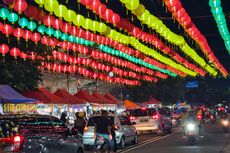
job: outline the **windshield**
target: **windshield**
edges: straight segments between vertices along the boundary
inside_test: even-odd
[[[133,110],[130,112],[130,116],[138,117],[139,116],[152,116],[156,114],[156,109],[152,108],[148,108],[146,109],[137,109]]]

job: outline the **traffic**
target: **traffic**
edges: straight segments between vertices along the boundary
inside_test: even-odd
[[[102,110],[96,114],[88,117],[83,116],[85,113],[76,113],[76,119],[74,119],[74,125],[69,124],[67,116],[63,115],[59,118],[48,115],[25,114],[11,115],[0,115],[0,128],[1,134],[0,143],[1,153],[54,153],[73,153],[94,152],[100,153],[119,152],[125,151],[127,146],[128,149],[134,148],[144,141],[150,140],[158,136],[163,138],[166,136],[176,135],[180,132],[183,136],[179,139],[184,139],[188,145],[194,146],[198,145],[204,138],[204,128],[206,125],[211,126],[219,126],[224,134],[230,130],[230,122],[229,109],[224,107],[213,108],[201,107],[187,109],[186,107],[180,108],[182,110],[172,110],[166,107],[158,108],[148,108],[144,107],[139,109],[126,110],[119,114]],[[149,137],[145,140],[143,139],[147,136]],[[176,114],[178,117],[175,119]]]

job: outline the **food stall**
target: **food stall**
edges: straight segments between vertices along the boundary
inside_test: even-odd
[[[35,99],[28,98],[22,95],[9,86],[7,85],[0,85],[0,102],[1,106],[2,114],[8,114],[31,113],[35,113],[37,109],[37,100]]]

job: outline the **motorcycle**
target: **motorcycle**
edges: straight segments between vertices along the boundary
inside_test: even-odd
[[[199,128],[197,124],[193,122],[188,122],[190,123],[186,123],[184,128],[185,132],[185,138],[187,139],[188,143],[192,145],[196,143],[199,137]]]
[[[205,120],[203,116],[201,115],[197,115],[197,119],[198,119],[200,123],[204,124],[205,122]]]
[[[101,136],[97,136],[96,141],[96,152],[99,153],[110,153],[110,142],[103,137]]]
[[[214,115],[210,115],[210,119],[211,123],[214,123],[212,124],[216,123],[216,117]]]
[[[221,125],[221,126],[225,133],[227,133],[230,127],[230,123],[228,118],[224,118],[226,119],[221,119],[221,123],[220,121]]]

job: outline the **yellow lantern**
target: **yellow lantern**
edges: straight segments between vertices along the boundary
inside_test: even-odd
[[[101,33],[102,33],[106,31],[107,30],[107,26],[103,23],[98,23],[100,24],[99,28],[100,26],[99,31]]]
[[[66,14],[64,14],[64,17],[65,21],[69,22],[73,22],[71,21],[76,17],[76,13],[72,10],[67,10]]]
[[[140,4],[139,5],[136,9],[132,11],[134,14],[138,16],[143,14],[145,10],[145,9],[144,5]]]
[[[111,28],[108,26],[107,26],[105,31],[100,33],[104,34],[102,35],[109,35],[111,31]],[[98,29],[98,31],[99,31],[99,30]]]
[[[54,12],[53,11],[58,8],[59,4],[57,0],[47,0],[44,5],[45,9],[50,12]]]
[[[90,29],[91,26],[92,28],[92,20],[88,18],[86,18],[84,24],[82,24],[82,27],[85,29]]]
[[[56,16],[61,18],[65,16],[66,13],[67,15],[67,10],[66,6],[62,5],[59,5],[57,9],[54,10],[54,13]]]
[[[41,8],[43,4],[44,5],[45,0],[35,0],[36,3],[39,4],[39,5]]]
[[[73,21],[74,25],[79,26],[83,25],[82,24],[83,22],[84,24],[85,20],[83,16],[79,14],[77,14],[75,19]]]
[[[125,4],[126,8],[130,10],[134,10],[138,8],[139,4],[139,0],[130,0],[129,2]]]
[[[120,0],[121,3],[127,3],[131,0]]]

